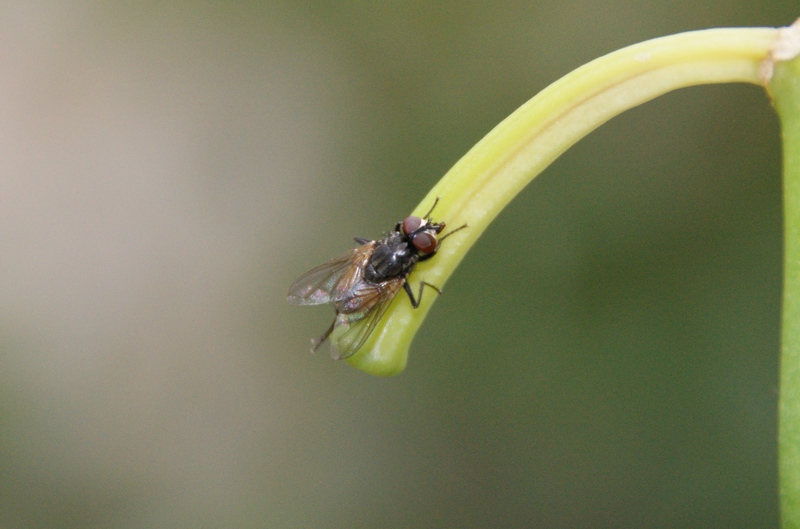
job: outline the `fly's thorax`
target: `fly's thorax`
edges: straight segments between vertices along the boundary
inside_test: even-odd
[[[406,236],[397,232],[393,232],[378,242],[367,265],[364,270],[364,278],[368,281],[375,283],[381,282],[404,275],[417,260],[415,249],[409,244]]]

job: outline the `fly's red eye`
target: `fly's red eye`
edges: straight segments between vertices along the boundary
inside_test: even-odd
[[[412,243],[417,250],[423,254],[431,254],[436,250],[437,244],[437,240],[435,236],[427,232],[422,232],[413,237]]]
[[[418,217],[412,216],[408,216],[402,223],[402,229],[404,234],[408,235],[412,233],[416,230],[422,225],[423,221]]]

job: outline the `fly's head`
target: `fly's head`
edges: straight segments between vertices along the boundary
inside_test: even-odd
[[[437,223],[433,223],[429,217],[421,218],[414,216],[409,216],[397,225],[396,229],[421,258],[431,257],[437,252],[439,243],[438,236],[446,226],[445,222]]]

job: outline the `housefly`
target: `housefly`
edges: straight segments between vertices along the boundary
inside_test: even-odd
[[[316,351],[323,342],[338,328],[342,328],[341,332],[337,331],[331,343],[331,353],[334,359],[344,359],[354,354],[368,338],[400,289],[404,289],[413,307],[417,309],[421,301],[424,286],[429,286],[441,295],[438,287],[421,280],[416,299],[407,278],[417,263],[428,260],[436,254],[445,238],[466,227],[466,224],[440,237],[446,226],[445,222],[435,222],[429,217],[439,201],[438,196],[432,207],[424,217],[410,216],[397,223],[394,229],[379,240],[371,240],[355,236],[358,246],[304,274],[291,285],[288,296],[288,302],[298,305],[313,305],[333,303],[336,313],[334,321],[321,337],[312,341],[312,351]]]

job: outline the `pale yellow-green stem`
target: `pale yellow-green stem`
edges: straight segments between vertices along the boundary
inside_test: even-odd
[[[712,83],[744,82],[762,84],[766,71],[763,64],[776,38],[776,28],[725,28],[690,32],[651,40],[625,48],[595,60],[565,76],[545,89],[504,120],[471,149],[439,182],[412,213],[418,215],[424,214],[437,196],[442,197],[434,213],[434,220],[444,220],[451,228],[467,223],[469,227],[446,240],[436,257],[417,266],[412,275],[412,282],[423,280],[441,287],[489,224],[519,191],[569,147],[593,130],[616,115],[674,89]],[[374,375],[385,376],[397,374],[405,368],[410,344],[436,297],[428,292],[419,308],[413,309],[405,296],[397,296],[371,337],[358,353],[347,360],[351,365]]]

